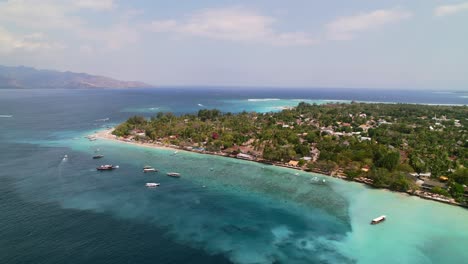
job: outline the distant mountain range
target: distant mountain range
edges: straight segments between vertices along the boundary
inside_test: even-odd
[[[151,87],[151,85],[145,83],[133,81],[121,81],[106,77],[87,74],[85,73],[63,72],[52,70],[40,70],[30,67],[26,67],[22,66],[14,67],[0,66],[0,88],[57,88],[66,89],[89,88],[136,88]]]

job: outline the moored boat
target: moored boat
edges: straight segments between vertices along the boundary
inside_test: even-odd
[[[105,156],[100,154],[98,155],[96,155],[91,158],[95,159],[99,159]]]
[[[96,136],[92,135],[87,136],[84,138],[86,138],[90,141],[94,141],[97,140]]]
[[[180,173],[172,172],[168,172],[167,175],[173,177],[180,177]]]
[[[160,183],[146,183],[146,185],[145,186],[149,188],[154,188],[160,186]]]
[[[383,216],[380,216],[376,218],[374,218],[371,222],[372,225],[378,224],[386,220],[386,216],[385,215],[381,215]]]
[[[118,168],[119,168],[119,166],[109,165],[102,165],[96,168],[98,171],[111,170]]]
[[[319,184],[325,184],[326,182],[326,180],[324,179],[322,179],[316,176],[312,177],[310,181],[312,182],[310,183]]]
[[[151,166],[147,165],[143,167],[143,172],[157,172],[159,171]]]

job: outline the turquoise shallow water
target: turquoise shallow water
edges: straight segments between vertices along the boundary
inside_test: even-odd
[[[57,170],[60,179],[52,189],[49,183],[42,187],[44,179],[37,179],[21,192],[27,193],[36,192],[32,189],[50,189],[43,194],[46,200],[59,203],[63,208],[85,210],[110,214],[120,219],[145,222],[166,229],[170,239],[213,254],[222,254],[235,263],[311,263],[325,261],[332,263],[440,263],[461,263],[468,255],[464,248],[468,240],[467,210],[427,201],[393,192],[370,189],[362,185],[320,176],[327,184],[313,184],[310,174],[282,168],[233,159],[182,152],[175,154],[169,150],[160,150],[107,141],[89,142],[83,139],[61,141],[78,154],[87,153],[89,157],[97,147],[105,154],[107,160],[118,160],[121,168],[111,173],[98,173],[91,167],[69,171],[75,157],[71,154],[68,161],[59,163]],[[369,220],[383,213],[389,217],[383,225],[371,226]],[[149,163],[162,171],[153,175],[141,173],[141,167]],[[149,181],[160,182],[162,186],[154,190],[148,190],[142,185]],[[184,176],[180,179],[174,179],[163,175],[169,171],[178,171]]]
[[[319,185],[311,183],[309,176],[304,174],[297,176],[294,171],[237,160],[182,152],[173,155],[173,151],[157,150],[120,143],[102,141],[89,143],[85,140],[70,140],[69,145],[73,150],[91,154],[98,147],[107,159],[122,161],[118,170],[107,174],[96,172],[92,168],[74,172],[79,175],[61,178],[60,186],[73,185],[73,193],[66,187],[66,194],[57,186],[58,193],[52,193],[47,196],[52,201],[59,196],[62,207],[100,212],[109,212],[120,218],[148,222],[166,229],[171,239],[206,251],[210,254],[224,254],[231,260],[237,263],[269,263],[275,261],[294,263],[305,263],[322,259],[338,259],[345,262],[352,261],[336,252],[334,242],[342,238],[350,228],[347,213],[347,201],[332,191],[329,185]],[[153,175],[141,173],[141,168],[146,164],[151,164],[162,171]],[[147,190],[143,184],[148,181],[160,182],[162,186],[154,190]],[[167,171],[176,171],[184,175],[180,180],[164,176]],[[62,175],[73,158],[71,154],[69,160],[60,164],[59,170]],[[83,178],[77,181],[77,177],[95,177],[91,185],[83,183]],[[38,180],[33,188],[40,188],[42,180]],[[95,189],[102,184],[102,189]]]
[[[468,241],[467,228],[467,210],[429,201],[414,197],[388,191],[368,189],[359,184],[353,183],[339,183],[334,186],[336,191],[344,195],[349,203],[349,213],[351,220],[352,230],[339,248],[362,263],[464,263],[467,256],[466,246]],[[373,226],[365,224],[378,212],[385,213],[389,218],[384,224]]]
[[[237,111],[277,107],[277,100],[251,105],[243,99],[230,104],[226,103],[227,98],[220,95],[208,101],[206,93],[183,101],[180,96],[137,92],[84,91],[46,92],[0,95],[0,112],[13,116],[0,119],[0,211],[0,260],[4,263],[463,263],[468,258],[468,210],[387,191],[370,189],[362,185],[320,176],[327,181],[324,185],[311,182],[312,174],[271,166],[233,159],[182,152],[173,155],[173,151],[153,149],[101,140],[90,142],[82,136],[124,119],[145,105],[165,105],[179,111],[197,111],[199,102],[204,105],[220,105]],[[94,168],[103,163],[119,164],[120,169],[110,172],[97,172]],[[382,214],[388,215],[388,222],[375,226],[368,225],[371,219]],[[144,175],[143,165],[153,165],[162,172]],[[155,189],[145,189],[145,182],[160,182],[161,186]],[[181,172],[182,176],[179,180],[164,175],[169,171]],[[101,160],[90,159],[97,149],[106,156]],[[103,104],[103,96],[113,104]],[[95,121],[109,117],[109,121]],[[65,153],[70,158],[63,160]]]

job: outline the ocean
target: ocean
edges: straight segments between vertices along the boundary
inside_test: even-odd
[[[468,210],[340,180],[325,176],[297,171],[239,160],[191,153],[149,148],[102,140],[90,141],[84,137],[94,132],[117,124],[134,115],[151,116],[161,111],[178,114],[193,113],[204,108],[217,108],[224,112],[258,111],[262,112],[277,111],[304,101],[315,103],[363,101],[376,102],[464,105],[468,103],[467,93],[427,91],[354,89],[295,89],[283,90],[191,87],[117,90],[0,90],[0,263],[260,263],[464,263],[468,257]],[[98,172],[95,168],[101,164],[120,165],[118,170]],[[370,220],[385,213],[388,219],[384,224],[369,226]],[[155,166],[161,172],[150,174],[141,172],[144,165]],[[145,182],[160,182],[161,186],[154,189],[145,188]],[[179,179],[165,176],[168,171],[177,171],[183,176]],[[91,158],[97,151],[105,156],[100,161]],[[315,176],[325,180],[325,184],[318,184],[310,179]]]

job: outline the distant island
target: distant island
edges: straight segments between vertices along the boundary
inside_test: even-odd
[[[59,89],[99,88],[140,88],[151,87],[151,85],[142,82],[130,81],[123,81],[101,76],[92,75],[85,73],[63,72],[51,70],[40,70],[30,67],[26,67],[22,66],[14,67],[0,66],[0,89],[15,89],[36,88]]]
[[[114,136],[123,141],[182,149],[197,152],[238,158],[320,173],[364,183],[375,187],[410,193],[425,198],[453,204],[466,205],[468,201],[468,136],[466,128],[468,124],[468,106],[440,106],[401,104],[361,103],[316,105],[302,102],[297,107],[270,113],[243,112],[238,114],[222,113],[218,110],[201,110],[196,114],[189,114],[177,116],[171,113],[159,113],[148,120],[140,116],[133,116],[113,130]]]

